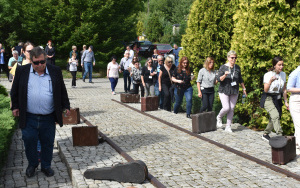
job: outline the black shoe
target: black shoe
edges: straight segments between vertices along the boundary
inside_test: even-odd
[[[187,114],[186,116],[187,118],[192,119],[190,115],[191,114]]]
[[[91,81],[89,81],[89,83],[94,83]]]
[[[83,79],[83,82],[85,82],[85,79]]]
[[[48,177],[50,177],[54,175],[54,172],[50,167],[45,169],[42,168],[41,171]]]
[[[29,178],[34,176],[36,171],[36,168],[38,167],[28,166],[26,170],[26,176]]]
[[[267,141],[269,141],[270,140],[270,136],[267,134],[263,134],[262,136],[262,140],[263,139]]]

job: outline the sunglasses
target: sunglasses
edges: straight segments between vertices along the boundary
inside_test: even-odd
[[[174,63],[172,61],[168,61],[167,63]]]
[[[229,57],[232,59],[237,59],[237,57]]]
[[[33,63],[34,65],[45,64],[46,61],[44,60],[40,60],[42,61],[33,61]]]
[[[30,53],[32,51],[30,50],[26,50],[26,52]]]

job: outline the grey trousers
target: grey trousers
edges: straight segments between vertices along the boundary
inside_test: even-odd
[[[145,83],[145,97],[148,97],[150,95],[151,96],[155,96],[154,88],[154,84],[152,83]]]

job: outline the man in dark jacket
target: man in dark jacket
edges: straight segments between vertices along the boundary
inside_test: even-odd
[[[24,142],[26,156],[29,164],[26,170],[26,176],[31,177],[35,175],[35,171],[39,164],[38,160],[37,145],[38,138],[40,140],[41,146],[41,171],[47,176],[53,176],[54,172],[51,168],[51,163],[52,159],[55,134],[55,121],[62,127],[62,113],[65,108],[66,110],[66,114],[69,115],[70,104],[60,68],[56,66],[48,64],[45,64],[46,56],[45,51],[38,47],[31,49],[30,56],[32,63],[23,66],[19,66],[16,70],[15,76],[11,91],[12,112],[15,117],[19,117],[19,126],[22,131],[22,138]]]

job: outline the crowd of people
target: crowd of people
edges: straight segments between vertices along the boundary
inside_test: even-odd
[[[173,112],[177,114],[180,108],[184,95],[186,100],[186,117],[191,118],[193,88],[191,82],[194,78],[188,57],[181,57],[176,67],[176,53],[173,57],[158,55],[156,48],[153,52],[153,56],[148,58],[144,66],[139,63],[139,59],[136,53],[135,53],[128,45],[119,66],[115,61],[113,69],[111,65],[112,61],[108,66],[107,75],[112,84],[112,94],[116,94],[115,90],[117,82],[115,80],[119,78],[119,73],[123,72],[125,93],[131,93],[138,94],[140,87],[142,97],[159,96],[159,106],[160,108],[171,112],[172,106],[174,102]],[[237,53],[232,50],[227,53],[227,61],[217,70],[215,70],[215,61],[213,57],[207,57],[203,65],[203,68],[199,70],[198,76],[196,80],[198,92],[198,97],[202,99],[202,104],[199,108],[200,113],[213,110],[213,106],[215,94],[215,85],[219,83],[218,93],[221,101],[222,107],[216,118],[217,124],[217,129],[223,126],[222,118],[226,115],[226,119],[225,132],[232,132],[231,126],[235,107],[238,99],[240,87],[242,88],[243,95],[247,97],[246,88],[242,76],[240,66],[236,64],[237,58]],[[270,114],[269,123],[261,137],[266,140],[270,139],[269,133],[274,129],[278,136],[282,135],[282,129],[280,125],[280,120],[282,112],[282,97],[287,108],[290,109],[295,126],[295,135],[297,135],[297,144],[300,144],[300,121],[299,116],[300,97],[298,97],[300,92],[300,68],[298,67],[290,76],[288,87],[286,81],[286,75],[283,71],[283,59],[280,57],[274,57],[271,68],[264,76],[264,91],[260,102],[262,107]],[[287,100],[287,91],[292,93],[290,101],[290,106]],[[133,89],[129,88],[133,82]],[[175,45],[173,46],[179,48]]]
[[[11,102],[13,115],[21,117],[19,125],[22,131],[26,154],[29,164],[26,170],[26,176],[33,177],[38,164],[38,147],[42,149],[41,160],[42,171],[48,176],[53,176],[54,172],[51,168],[51,164],[55,129],[48,129],[56,122],[62,125],[61,113],[64,109],[69,114],[70,105],[61,71],[55,64],[55,49],[50,39],[44,51],[42,46],[35,47],[31,42],[21,43],[11,49],[12,55],[7,66],[7,76],[11,75],[14,79],[11,91]],[[111,91],[114,96],[119,77],[119,73],[123,73],[124,81],[124,92],[138,94],[141,90],[141,97],[159,96],[159,108],[171,112],[174,102],[173,113],[178,114],[184,95],[186,100],[186,117],[191,119],[193,88],[190,82],[195,79],[188,57],[183,56],[179,59],[178,54],[163,56],[158,54],[155,49],[152,57],[147,58],[145,65],[141,65],[136,46],[132,49],[128,45],[119,65],[117,61],[117,57],[113,56],[107,66],[107,77],[111,84]],[[236,62],[238,57],[236,52],[231,50],[227,54],[227,62],[220,66],[219,70],[215,70],[215,61],[213,57],[207,57],[203,64],[203,68],[199,70],[198,76],[196,80],[198,93],[198,97],[202,99],[202,107],[199,106],[200,113],[213,110],[215,84],[219,83],[218,93],[222,104],[222,108],[216,118],[218,129],[223,126],[222,118],[226,115],[225,132],[232,132],[231,127],[235,107],[241,86],[243,95],[247,96],[246,90],[240,67]],[[261,138],[270,140],[270,133],[274,128],[276,135],[281,136],[283,132],[280,123],[283,104],[289,109],[294,123],[296,143],[300,145],[300,66],[290,74],[287,83],[287,74],[283,72],[284,62],[281,57],[274,57],[271,67],[265,74],[263,80],[263,93],[259,105],[269,113],[269,122]],[[88,73],[90,83],[92,83],[92,72],[95,65],[95,58],[92,45],[87,50],[84,44],[83,49],[79,54],[76,46],[72,46],[68,59],[69,70],[72,76],[72,87],[76,87],[76,78],[77,66],[80,65],[84,68],[83,83]],[[4,49],[0,43],[0,68],[5,70]],[[287,92],[292,93],[288,104]]]

